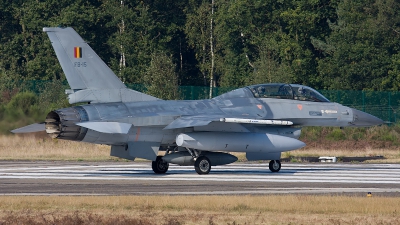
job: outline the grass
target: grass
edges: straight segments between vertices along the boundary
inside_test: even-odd
[[[62,160],[85,161],[124,161],[126,160],[109,156],[111,146],[61,140],[49,138],[46,134],[40,134],[33,135],[0,135],[0,160]],[[378,156],[383,156],[387,159],[377,160],[371,162],[390,163],[400,163],[400,151],[398,147],[378,148],[373,148],[369,146],[364,146],[344,149],[339,146],[337,148],[314,146],[307,146],[309,147],[293,151],[283,153],[282,157],[332,156],[341,157],[355,157]],[[232,153],[239,158],[239,161],[246,161],[245,153]]]
[[[282,195],[274,196],[269,196],[0,196],[0,224],[18,224],[6,222],[18,220],[20,225],[29,220],[40,221],[36,224],[47,224],[53,220],[58,224],[70,221],[84,221],[78,224],[91,224],[95,221],[104,224],[114,224],[118,221],[122,224],[400,224],[400,219],[398,215],[400,208],[400,198],[378,197],[326,196],[296,195]]]
[[[29,135],[6,135],[0,136],[0,160],[78,160],[103,161],[116,159],[109,156],[110,150],[110,146],[101,145],[97,145],[79,142],[67,141],[49,138],[47,135],[39,135],[35,136]]]
[[[278,196],[0,196],[0,223],[7,220],[11,221],[16,218],[20,221],[29,219],[40,221],[46,218],[46,221],[53,220],[60,222],[79,219],[87,222],[79,224],[94,224],[89,219],[102,223],[121,221],[126,221],[119,224],[311,224],[396,224],[400,223],[398,212],[400,204],[400,198],[374,197],[328,196],[296,195],[282,195]]]

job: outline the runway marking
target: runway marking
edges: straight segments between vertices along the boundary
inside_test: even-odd
[[[298,182],[321,183],[343,183],[400,184],[400,165],[384,164],[364,164],[360,165],[342,164],[292,164],[283,166],[279,173],[270,173],[266,164],[237,164],[213,167],[210,174],[201,176],[195,173],[193,167],[189,166],[175,166],[171,165],[169,171],[163,175],[155,175],[148,164],[140,163],[133,163],[125,165],[106,164],[104,165],[71,165],[31,167],[32,166],[24,167],[10,168],[5,165],[0,165],[0,179],[49,179],[72,180],[138,180],[161,181],[189,181],[248,182],[284,182],[291,183]]]
[[[267,164],[251,164],[237,163],[229,165],[213,167],[209,175],[198,175],[192,166],[178,166],[170,165],[169,171],[162,175],[153,173],[150,163],[97,163],[85,162],[79,163],[59,162],[37,162],[19,163],[15,165],[0,162],[0,195],[106,195],[116,193],[111,189],[99,190],[93,194],[93,189],[81,190],[81,186],[77,186],[69,193],[69,189],[62,189],[62,184],[81,185],[98,185],[105,184],[110,185],[110,181],[116,188],[121,185],[118,193],[124,194],[126,189],[123,185],[135,184],[139,187],[143,184],[148,188],[140,188],[127,191],[131,194],[166,194],[165,189],[171,195],[213,194],[217,195],[224,194],[299,194],[348,193],[365,193],[370,192],[391,193],[398,196],[400,192],[400,164],[288,164],[284,164],[280,172],[276,173],[270,172]],[[168,188],[172,184],[181,186],[188,185],[208,184],[208,189],[196,188]],[[42,183],[35,180],[46,180],[45,184],[51,185],[44,190],[36,188]],[[17,190],[13,190],[13,185],[25,185]],[[160,193],[157,189],[160,185],[165,186]],[[233,181],[241,184],[236,189]]]

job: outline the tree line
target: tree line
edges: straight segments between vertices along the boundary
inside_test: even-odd
[[[148,84],[156,92],[160,92],[160,86],[173,89],[174,85],[195,86],[238,87],[257,83],[280,82],[305,84],[321,90],[352,90],[399,91],[400,84],[400,2],[396,0],[178,0],[171,1],[157,0],[128,1],[124,0],[7,0],[0,2],[0,89],[3,99],[24,80],[65,80],[63,74],[49,40],[41,28],[52,26],[71,26],[79,33],[124,82]]]

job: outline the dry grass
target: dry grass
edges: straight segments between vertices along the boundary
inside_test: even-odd
[[[30,135],[4,135],[0,136],[0,160],[81,160],[95,161],[122,160],[117,158],[109,156],[110,146],[60,140],[50,138],[45,134],[37,134],[36,136]],[[388,163],[400,163],[400,149],[396,148],[386,148],[388,149],[365,147],[367,148],[349,149],[333,149],[311,148],[305,148],[298,150],[283,153],[282,157],[288,157],[321,156],[352,157],[379,156],[383,156],[387,159],[371,161],[373,162]],[[246,161],[244,153],[234,153],[239,159],[239,161]]]
[[[3,134],[0,138],[0,160],[90,160],[99,161],[115,159],[109,156],[110,150],[110,146],[101,145],[97,145],[86,143],[52,139],[45,135],[34,136],[30,135],[12,135],[4,136]]]
[[[15,223],[3,223],[7,221],[19,220],[21,224],[29,219],[39,221],[37,224],[47,224],[52,221],[65,224],[69,221],[84,221],[77,224],[93,224],[93,222],[105,224],[400,224],[400,219],[398,215],[400,208],[400,198],[376,197],[327,196],[295,195],[280,195],[278,196],[0,196],[0,224],[17,224]]]

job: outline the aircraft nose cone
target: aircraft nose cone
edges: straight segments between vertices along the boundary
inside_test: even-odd
[[[356,109],[352,109],[353,113],[353,125],[361,127],[372,126],[379,125],[383,123],[384,121],[374,116],[364,112],[360,111]]]

